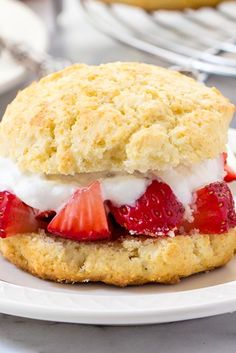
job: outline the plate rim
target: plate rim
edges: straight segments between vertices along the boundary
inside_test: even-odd
[[[107,299],[110,295],[104,296],[94,296],[80,295],[77,293],[62,293],[54,291],[43,290],[19,286],[0,281],[0,309],[2,313],[24,317],[43,320],[85,324],[108,325],[131,325],[144,324],[163,323],[175,321],[179,321],[212,316],[229,312],[236,310],[236,295],[234,295],[236,288],[236,281],[232,281],[227,283],[204,288],[172,293],[165,293],[148,295],[149,301],[149,308],[137,309],[137,305],[141,303],[147,296],[141,295],[137,304],[137,295],[132,295],[119,297],[118,302],[123,303],[126,299],[126,308],[121,308],[119,304],[117,308],[112,310],[107,305]],[[159,297],[170,297],[172,304],[177,299],[182,299],[181,305],[171,309],[168,302],[165,307]],[[150,301],[150,296],[155,297],[161,307],[153,307],[154,302]],[[195,302],[194,292],[199,294],[199,296],[202,300]],[[208,301],[201,295],[208,291]],[[187,304],[186,297],[190,298],[194,303]],[[35,294],[42,299],[40,303],[35,299]],[[132,304],[134,301],[135,296],[135,309]],[[79,300],[79,307],[75,297]],[[227,297],[224,290],[227,289]],[[114,297],[112,297],[113,304],[114,306]],[[21,300],[18,299],[20,294]],[[46,306],[43,302],[47,302]]]

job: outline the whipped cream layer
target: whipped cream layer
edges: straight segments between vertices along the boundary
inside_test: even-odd
[[[224,166],[224,161],[221,155],[218,159],[207,160],[195,165],[188,167],[181,166],[164,172],[160,172],[156,175],[160,178],[171,187],[178,199],[185,205],[191,204],[192,199],[192,195],[194,191],[203,187],[204,186],[217,181],[222,181],[225,175]]]
[[[101,173],[85,175],[86,174],[77,175],[74,177],[63,177],[59,179],[55,177],[47,177],[43,175],[27,173],[21,171],[16,164],[9,159],[0,157],[0,191],[8,191],[13,193],[27,204],[42,211],[49,210],[58,210],[63,206],[78,187],[88,184],[95,180],[100,180],[104,200],[110,200],[116,205],[120,205],[125,204],[134,205],[136,200],[140,198],[144,194],[147,187],[151,181],[150,179],[131,175],[119,175],[111,177],[105,177],[101,175]]]
[[[186,167],[180,167],[163,172],[153,172],[146,175],[120,175],[110,176],[99,174],[83,174],[72,177],[47,177],[43,175],[26,173],[21,171],[14,162],[9,159],[0,157],[0,191],[8,191],[13,193],[21,199],[25,203],[42,211],[49,210],[58,210],[63,206],[78,187],[88,184],[94,180],[100,180],[104,200],[110,200],[117,206],[125,204],[133,206],[137,200],[144,194],[146,189],[154,179],[162,180],[170,186],[180,201],[186,206],[191,203],[192,197],[194,191],[210,183],[223,180],[224,176],[224,167],[222,157],[212,160],[207,160],[201,163],[188,168]]]

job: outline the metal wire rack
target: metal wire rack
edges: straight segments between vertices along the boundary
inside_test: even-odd
[[[214,74],[232,77],[236,77],[236,1],[225,2],[216,8],[203,8],[198,10],[172,11],[167,11],[161,10],[152,12],[148,12],[141,9],[118,4],[112,5],[108,5],[92,0],[80,0],[82,8],[89,21],[98,29],[105,34],[121,43],[125,44],[145,53],[156,57],[166,62],[171,65],[175,65],[179,70],[194,73],[199,77],[201,72],[203,81],[208,74]]]

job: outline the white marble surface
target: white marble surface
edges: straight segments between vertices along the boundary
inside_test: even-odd
[[[236,353],[236,313],[205,319],[152,326],[138,327],[108,327],[86,326],[29,320],[0,314],[0,353],[72,353],[76,352],[91,353],[133,353],[157,353],[197,353],[201,352],[228,353]],[[50,8],[50,0],[28,0],[27,3],[37,11],[44,18],[50,29],[52,38],[52,53],[62,54],[68,57],[73,61],[95,63],[118,60],[141,60],[149,62],[155,60],[147,58],[132,50],[119,46],[98,33],[89,26],[75,9],[75,0],[66,0],[66,11],[61,20],[63,25],[56,35],[52,30],[52,22],[45,12],[46,7]],[[235,80],[212,77],[207,84],[217,86],[236,103]],[[19,88],[0,97],[0,115],[4,111],[6,106],[12,99]]]
[[[7,353],[83,353],[149,353],[203,353],[207,352],[222,353],[235,353],[236,343],[236,314],[226,314],[228,315],[219,316],[212,318],[151,326],[129,327],[123,327],[87,326],[28,320],[20,318],[1,315],[0,326],[0,353]]]

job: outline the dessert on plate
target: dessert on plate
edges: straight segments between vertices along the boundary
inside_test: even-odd
[[[141,7],[147,10],[155,10],[159,9],[174,10],[189,8],[199,8],[205,6],[215,6],[224,1],[226,0],[99,0],[106,3],[120,3]]]
[[[150,282],[171,283],[195,273],[209,270],[223,265],[231,259],[236,249],[236,216],[233,198],[227,182],[236,180],[236,171],[227,165],[226,143],[228,127],[235,108],[216,88],[209,88],[177,72],[150,65],[138,63],[111,63],[98,66],[75,65],[47,77],[23,90],[8,107],[0,125],[0,249],[4,257],[19,267],[41,278],[62,282],[78,282],[99,281],[120,286],[142,284]]]

